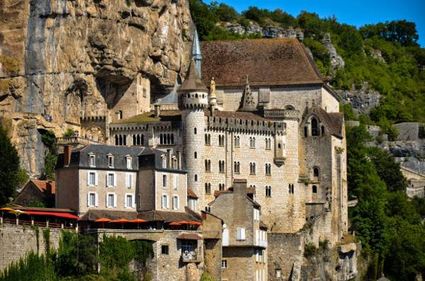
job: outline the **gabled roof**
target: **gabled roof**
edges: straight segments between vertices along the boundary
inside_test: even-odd
[[[251,86],[268,86],[291,85],[316,84],[323,84],[323,80],[313,60],[306,51],[304,46],[296,39],[283,39],[260,39],[224,41],[215,41],[203,42],[202,47],[203,58],[202,69],[202,78],[207,85],[213,76],[218,86],[244,86],[247,74],[248,75]]]
[[[307,116],[310,116],[312,114],[316,115],[320,120],[321,122],[325,123],[326,127],[330,134],[339,138],[343,138],[343,132],[342,130],[344,121],[343,117],[343,113],[337,112],[329,113],[320,107],[317,107],[317,106],[312,108],[307,111]]]
[[[55,181],[40,180],[32,179],[34,180],[30,180],[40,191],[40,192],[44,193],[44,192],[48,191],[50,185],[52,195],[53,194],[55,194],[56,189],[56,185]]]
[[[190,188],[187,189],[187,194],[188,198],[197,199],[198,199],[198,197],[194,191]]]

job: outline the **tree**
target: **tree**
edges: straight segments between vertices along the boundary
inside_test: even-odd
[[[9,138],[5,129],[0,125],[0,188],[0,206],[5,204],[9,202],[9,198],[13,197],[15,193],[19,183],[19,159],[18,154],[15,148],[12,144]]]

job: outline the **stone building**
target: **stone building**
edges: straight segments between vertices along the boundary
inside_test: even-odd
[[[217,198],[209,204],[210,212],[223,220],[223,228],[222,243],[223,251],[221,264],[222,268],[222,280],[250,280],[263,281],[267,280],[267,229],[261,221],[260,205],[247,196],[247,180],[235,180],[232,189],[227,191],[219,192]]]
[[[142,150],[146,147],[162,152],[171,167],[187,170],[187,183],[180,188],[187,190],[187,199],[180,206],[187,204],[196,212],[209,211],[209,203],[215,199],[214,193],[228,190],[236,179],[245,179],[252,198],[261,206],[262,220],[269,234],[278,245],[285,245],[288,238],[301,248],[308,239],[318,246],[319,241],[327,240],[334,247],[348,230],[347,198],[346,145],[343,114],[339,112],[339,97],[325,82],[302,44],[297,39],[259,39],[254,40],[218,41],[199,44],[196,39],[192,51],[192,61],[186,78],[181,85],[177,84],[169,94],[159,99],[144,103],[144,107],[124,113],[113,120],[105,119],[104,133],[105,142],[118,148]],[[142,187],[140,197],[151,196],[149,208],[157,208],[163,195],[172,196],[172,187],[166,186],[168,194],[162,194],[161,179],[166,171],[152,169],[146,188]],[[268,253],[268,280],[275,280],[278,271],[280,276],[287,276],[298,268],[301,258],[287,265],[278,256]],[[306,227],[311,227],[313,233],[306,235],[301,232]],[[137,110],[141,113],[132,116]],[[144,209],[143,204],[137,208]]]
[[[54,207],[55,199],[56,185],[55,181],[39,180],[31,179],[33,180],[29,180],[19,193],[15,199],[13,203],[22,206],[33,206],[35,205],[47,207]]]

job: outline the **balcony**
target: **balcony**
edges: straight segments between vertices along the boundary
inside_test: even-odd
[[[182,256],[181,254],[182,262],[187,263],[197,263],[202,261],[201,259],[201,255],[198,254],[198,250],[194,249],[196,250],[182,250]]]

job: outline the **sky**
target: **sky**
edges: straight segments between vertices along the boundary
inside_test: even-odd
[[[279,8],[296,17],[302,11],[314,12],[320,15],[320,17],[328,17],[335,16],[339,22],[357,26],[358,27],[363,25],[394,20],[405,19],[416,23],[419,36],[419,43],[421,47],[425,47],[425,0],[265,0],[261,1],[247,0],[218,0],[217,2],[223,2],[233,7],[240,12],[247,9],[250,6],[255,6],[272,10]],[[212,0],[204,0],[204,2],[211,4]]]

